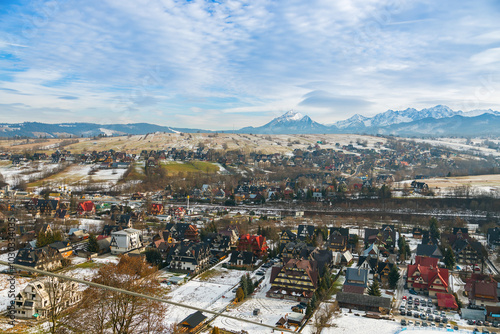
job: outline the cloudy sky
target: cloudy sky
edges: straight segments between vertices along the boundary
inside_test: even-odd
[[[49,123],[68,122],[128,123],[145,122],[181,127],[216,129],[260,125],[292,109],[323,123],[332,123],[358,113],[368,116],[390,109],[422,108],[445,104],[456,110],[500,109],[500,3],[496,0],[459,1],[351,0],[235,0],[231,1],[143,0],[0,0],[0,122],[40,121]]]

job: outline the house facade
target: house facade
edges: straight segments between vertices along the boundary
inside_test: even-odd
[[[252,251],[255,255],[259,257],[264,256],[267,252],[268,247],[266,242],[266,238],[261,235],[255,235],[245,234],[239,238],[237,250],[242,251]]]
[[[438,259],[434,258],[417,256],[415,260],[415,264],[409,265],[408,264],[407,287],[416,291],[421,292],[435,298],[436,293],[450,293],[449,282],[449,274],[448,269],[437,267]]]
[[[112,254],[122,254],[142,247],[142,243],[139,230],[129,228],[124,230],[111,232],[111,237],[110,248]]]
[[[50,271],[58,269],[62,267],[62,263],[63,257],[55,248],[47,247],[37,248],[29,247],[19,250],[13,263],[25,266],[43,270]]]
[[[197,273],[208,266],[211,254],[210,252],[209,245],[203,242],[199,243],[195,243],[188,241],[181,243],[170,249],[167,259],[170,269],[187,272]]]
[[[291,259],[281,267],[273,267],[272,269],[270,281],[272,287],[267,293],[270,297],[300,301],[308,301],[313,295],[318,286],[319,274],[316,261]]]
[[[15,298],[15,311],[16,317],[28,319],[38,318],[47,318],[55,308],[56,312],[74,305],[80,301],[82,297],[82,293],[78,288],[78,283],[74,282],[52,280],[46,277],[34,281],[29,283]]]

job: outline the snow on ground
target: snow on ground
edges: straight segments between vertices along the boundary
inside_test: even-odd
[[[90,281],[96,274],[98,269],[94,268],[73,268],[75,269],[71,269],[64,271],[64,275],[79,279],[86,280]]]
[[[401,236],[404,236],[409,246],[412,253],[415,253],[418,245],[421,244],[421,239],[417,239],[413,238],[413,234],[411,233],[401,233]]]
[[[46,172],[51,171],[59,166],[58,164],[54,164],[46,162],[27,162],[29,163],[24,163],[18,166],[10,165],[12,164],[0,166],[0,173],[4,176],[5,182],[11,184],[16,184],[18,180],[28,181],[31,179],[36,178],[36,179],[40,178],[42,174]]]
[[[0,255],[0,260],[2,261],[9,262],[9,253],[5,253]],[[17,254],[18,250],[14,250],[16,251],[12,252],[12,256],[10,258],[11,260],[14,259]],[[7,270],[8,268],[8,266],[2,265],[0,265],[0,271]]]
[[[234,297],[234,293],[231,292],[232,286],[221,283],[219,284],[191,280],[185,284],[177,287],[173,285],[173,290],[168,293],[165,297],[174,302],[177,302],[192,306],[209,309],[209,310],[218,311],[222,309]],[[170,324],[179,322],[195,311],[180,307],[169,307],[169,308],[165,316],[165,323]]]
[[[10,283],[8,280],[11,275],[5,274],[0,274],[0,312],[6,309],[12,299],[9,295],[10,289]],[[23,277],[16,277],[14,286],[15,288],[15,294],[19,293],[32,279]]]
[[[97,257],[92,259],[94,262],[107,264],[109,263],[113,263],[118,264],[119,260],[119,257],[113,255],[109,255],[105,257]]]
[[[265,278],[252,297],[233,307],[229,307],[226,313],[231,316],[263,323],[274,326],[277,321],[282,317],[291,312],[291,307],[298,303],[293,301],[270,298],[266,297],[266,293],[271,287],[269,282],[271,270],[267,268]],[[251,333],[270,333],[271,329],[234,320],[222,317],[218,317],[212,325],[230,330],[239,330],[243,329]],[[258,308],[261,312],[254,317],[253,310]],[[255,276],[257,279],[259,276]]]
[[[332,327],[325,328],[321,332],[322,334],[339,333],[360,333],[394,334],[401,327],[399,323],[395,321],[374,319],[363,317],[366,312],[358,312],[354,310],[353,313],[348,313],[348,309],[342,309],[342,313],[330,321]],[[311,334],[315,333],[312,324],[307,324],[302,332],[303,334]],[[359,316],[355,316],[355,314],[359,314]]]
[[[70,260],[72,265],[76,265],[86,262],[87,260],[86,258],[75,256],[71,257]]]
[[[84,229],[88,231],[101,230],[104,224],[104,221],[102,220],[90,219],[83,218],[81,218],[79,219],[80,223],[78,227],[80,229]]]

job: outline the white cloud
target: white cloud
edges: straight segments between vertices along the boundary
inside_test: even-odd
[[[37,6],[19,7],[19,15],[0,16],[0,48],[15,55],[0,60],[0,100],[6,104],[24,102],[23,94],[29,94],[31,108],[59,108],[87,118],[120,120],[155,121],[166,125],[190,127],[192,123],[220,129],[243,120],[245,125],[259,125],[262,120],[276,116],[290,109],[297,109],[317,120],[329,123],[355,113],[370,114],[400,107],[419,106],[420,101],[439,101],[443,104],[461,105],[465,95],[474,98],[475,90],[482,85],[479,79],[486,71],[497,74],[499,70],[490,66],[500,55],[499,48],[484,50],[484,46],[498,42],[498,9],[485,1],[468,3],[394,0],[315,0],[307,1],[236,0],[230,1],[118,0],[86,1],[66,0],[50,11],[47,20],[38,20],[32,35],[12,36],[11,31],[19,31],[30,20]],[[300,105],[306,94],[317,90],[328,92],[328,99],[309,101]],[[494,108],[500,105],[492,95],[480,102]],[[330,101],[351,105],[349,109],[331,108]],[[19,113],[19,121],[30,119]],[[33,4],[45,5],[43,1],[33,0]],[[371,102],[356,104],[354,100]],[[99,110],[95,114],[87,110]]]

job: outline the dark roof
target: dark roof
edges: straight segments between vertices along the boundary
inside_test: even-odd
[[[354,293],[344,292],[338,292],[336,298],[339,303],[345,303],[363,306],[376,307],[380,307],[388,309],[391,307],[391,300],[390,298],[358,294]]]
[[[329,264],[333,262],[333,255],[332,251],[328,250],[324,250],[316,249],[310,254],[311,259],[317,262],[318,269],[319,271],[319,275],[322,276],[325,269]]]
[[[314,236],[315,226],[311,225],[304,225],[302,224],[298,226],[297,237],[298,238],[302,240],[308,237],[312,237]]]
[[[237,264],[237,260],[243,260],[243,264],[246,265],[252,265],[254,262],[255,257],[253,252],[243,251],[242,252],[238,251],[233,251],[230,258],[229,262],[233,264]]]
[[[441,259],[443,256],[438,246],[436,245],[418,244],[417,247],[416,255],[421,256],[426,256]]]
[[[15,265],[16,264],[32,267],[36,267],[41,263],[54,261],[61,260],[62,258],[58,251],[50,247],[46,247],[40,248],[35,248],[29,247],[19,250],[14,261]]]
[[[184,319],[180,323],[181,326],[191,328],[195,328],[207,318],[207,317],[203,315],[200,311],[196,311],[196,312],[191,314]]]
[[[347,268],[346,272],[345,285],[349,285],[360,286],[366,287],[368,282],[368,270],[359,268]],[[364,283],[351,283],[351,281],[360,281]]]
[[[69,242],[65,241],[66,242],[61,241],[57,241],[48,245],[48,246],[53,248],[59,250],[69,247],[71,247],[70,246]]]
[[[285,234],[287,235],[289,239],[294,240],[296,238],[296,234],[294,233],[289,229],[285,229],[284,231],[283,229],[281,235]]]
[[[331,239],[332,235],[338,235],[346,237],[349,237],[349,228],[335,227],[331,227],[330,230],[330,237]]]

